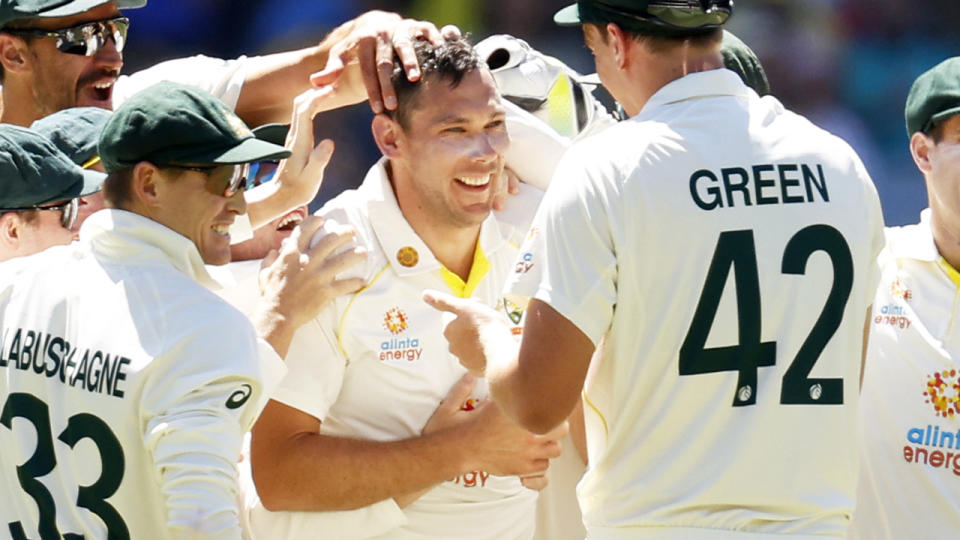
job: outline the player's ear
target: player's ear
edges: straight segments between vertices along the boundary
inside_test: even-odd
[[[162,191],[161,180],[161,171],[154,165],[145,161],[137,164],[134,168],[131,175],[131,193],[134,204],[142,205],[148,208],[156,207],[160,205],[160,196]]]
[[[911,138],[909,148],[914,161],[920,171],[924,173],[929,173],[932,168],[930,162],[930,153],[935,145],[933,137],[922,132],[917,131]]]
[[[618,68],[622,69],[626,67],[627,63],[629,47],[629,42],[633,40],[630,35],[625,32],[616,23],[608,23],[602,31],[607,32],[605,43],[609,42],[611,47],[613,47],[613,53],[616,64]]]
[[[3,68],[5,73],[10,72],[15,73],[29,70],[29,63],[26,42],[21,38],[8,33],[0,32],[0,64]]]
[[[402,153],[403,143],[402,139],[403,135],[402,128],[397,121],[384,114],[379,114],[374,117],[371,128],[375,142],[383,155],[389,159],[394,159],[400,157]]]
[[[15,251],[19,246],[22,237],[24,222],[21,215],[16,212],[7,212],[0,215],[0,245],[4,250],[11,251]]]

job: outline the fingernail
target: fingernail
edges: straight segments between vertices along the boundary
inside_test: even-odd
[[[420,77],[420,73],[419,69],[415,68],[410,68],[408,71],[407,76],[408,80],[412,81],[419,78]]]
[[[397,106],[397,101],[395,97],[391,96],[390,96],[385,99],[386,108],[391,109],[395,109]]]
[[[372,103],[371,101],[371,107],[373,111],[375,114],[379,114],[383,112],[383,106],[381,102],[377,101],[373,101]]]

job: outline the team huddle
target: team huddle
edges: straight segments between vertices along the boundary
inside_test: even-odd
[[[947,59],[916,79],[905,104],[909,149],[926,183],[930,203],[917,225],[884,229],[880,202],[867,170],[849,144],[787,109],[773,95],[756,55],[723,27],[734,11],[732,0],[580,0],[555,14],[555,23],[581,28],[598,74],[585,77],[513,36],[497,35],[472,44],[455,28],[373,11],[340,25],[314,48],[226,61],[199,56],[166,62],[132,75],[120,75],[131,11],[146,0],[9,0],[0,11],[0,539],[447,539],[508,540],[954,538],[960,530],[960,382],[955,319],[960,292],[960,208],[956,185],[960,136],[960,58]],[[329,110],[366,101],[374,113],[370,132],[383,157],[356,177],[363,182],[307,215],[335,146],[315,140],[314,122]],[[602,83],[619,105],[613,115],[591,94]]]

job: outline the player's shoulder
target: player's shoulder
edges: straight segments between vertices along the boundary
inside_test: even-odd
[[[355,233],[354,241],[340,251],[358,246],[363,247],[367,252],[367,256],[364,262],[339,275],[340,278],[359,277],[369,280],[387,263],[370,219],[369,210],[370,196],[361,189],[351,189],[343,192],[323,205],[314,215],[324,218],[324,224],[315,235],[311,245],[317,242],[326,234],[333,232],[341,232],[348,228],[352,229]]]

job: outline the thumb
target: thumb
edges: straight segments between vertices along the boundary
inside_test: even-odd
[[[444,311],[459,315],[462,309],[460,303],[460,299],[452,295],[438,291],[429,289],[424,291],[422,297],[425,302],[432,307],[440,311]]]
[[[336,82],[345,69],[345,65],[342,58],[338,55],[330,54],[327,62],[323,70],[310,75],[310,81],[313,86],[323,86],[332,84]]]
[[[463,404],[470,396],[476,384],[476,378],[469,373],[466,373],[453,385],[441,403],[441,407],[447,408],[451,411],[459,410]]]
[[[303,174],[307,175],[308,178],[322,178],[325,169],[332,157],[335,147],[334,142],[330,139],[324,139],[313,149],[303,170]],[[319,189],[319,185],[316,187]]]
[[[272,265],[279,257],[279,253],[277,249],[271,249],[263,259],[262,258],[260,269],[262,271]]]

